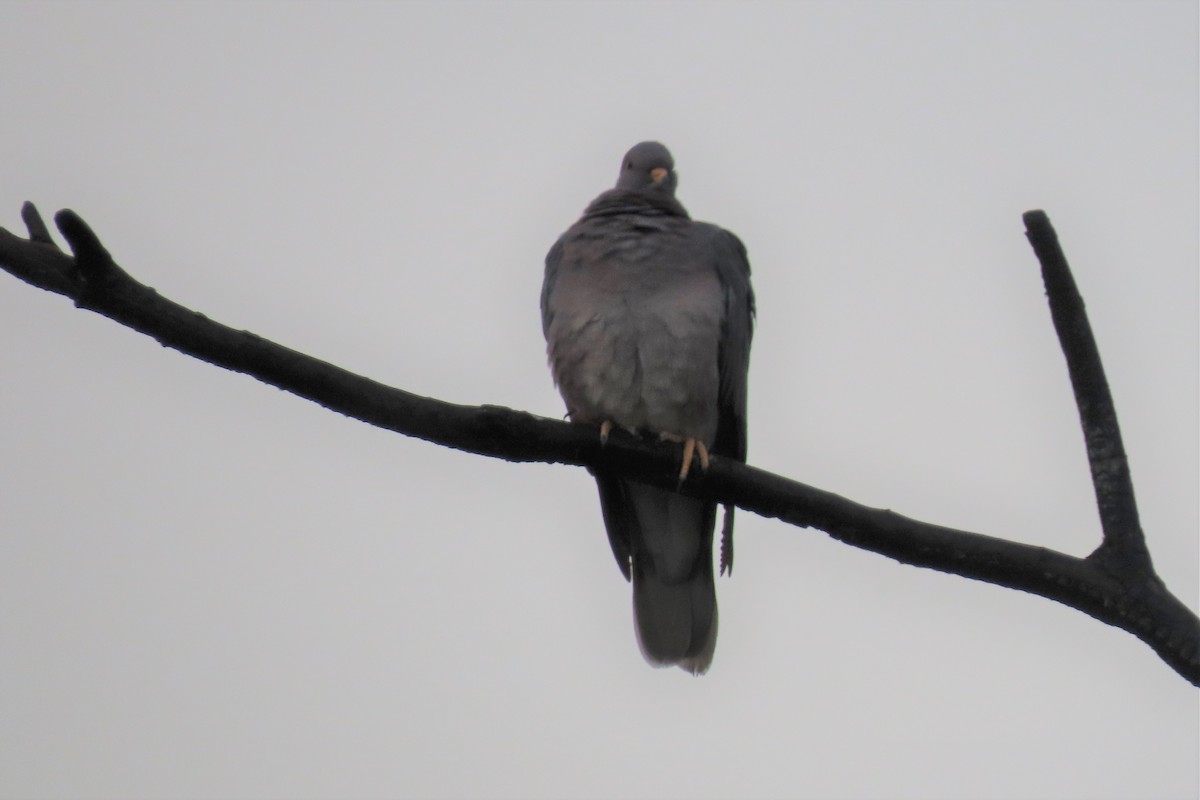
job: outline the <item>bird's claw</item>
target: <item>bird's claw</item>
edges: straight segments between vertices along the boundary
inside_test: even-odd
[[[700,439],[689,437],[683,437],[672,434],[664,433],[660,435],[660,440],[678,442],[683,444],[683,457],[678,479],[680,486],[685,481],[689,473],[694,458],[698,457],[703,471],[707,471],[710,463],[706,445]]]

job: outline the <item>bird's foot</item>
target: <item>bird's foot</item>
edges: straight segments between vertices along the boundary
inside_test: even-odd
[[[705,443],[697,438],[685,437],[669,433],[661,433],[659,437],[661,441],[669,441],[683,444],[683,457],[678,480],[681,485],[687,478],[693,460],[698,456],[702,470],[706,471],[709,467],[709,455]]]
[[[607,443],[608,437],[615,424],[610,420],[604,420],[600,426],[600,440],[602,446]]]

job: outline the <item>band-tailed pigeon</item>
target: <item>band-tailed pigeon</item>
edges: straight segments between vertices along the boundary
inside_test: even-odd
[[[641,142],[625,155],[616,187],[599,195],[548,252],[541,301],[543,327],[553,376],[573,421],[600,424],[602,440],[613,427],[684,443],[680,480],[685,479],[695,456],[707,468],[709,452],[744,461],[746,453],[747,370],[755,309],[745,248],[734,235],[714,225],[693,221],[674,196],[677,180],[669,150],[658,142]],[[653,666],[675,665],[699,675],[711,664],[717,635],[717,610],[712,557],[716,504],[595,471],[609,541],[623,575],[632,580],[636,631],[643,655]],[[725,537],[732,535],[732,508],[726,507]],[[728,557],[723,546],[722,572]]]

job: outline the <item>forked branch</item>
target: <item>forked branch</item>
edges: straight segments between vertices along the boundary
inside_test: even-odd
[[[1129,471],[1107,383],[1082,302],[1050,222],[1041,210],[1025,214],[1028,236],[1041,263],[1053,319],[1067,363],[1079,410],[1102,522],[1103,542],[1084,560],[1043,548],[925,523],[867,506],[727,459],[713,457],[710,470],[690,478],[680,490],[800,526],[820,529],[842,541],[901,561],[1040,595],[1067,605],[1134,634],[1191,683],[1200,686],[1200,619],[1166,589],[1153,569],[1138,518]],[[548,419],[500,407],[456,405],[394,389],[242,331],[226,327],[169,300],[130,277],[114,261],[85,222],[71,211],[60,211],[55,221],[74,252],[73,257],[56,248],[37,210],[27,202],[22,213],[30,237],[26,240],[0,228],[0,267],[34,286],[71,297],[76,303],[198,359],[248,375],[375,426],[469,452],[515,461],[534,461],[598,467],[664,488],[675,488],[678,457],[673,446],[646,441],[615,430],[602,449],[595,427]]]
[[[1066,361],[1084,436],[1103,534],[1103,541],[1091,558],[1099,563],[1113,563],[1118,572],[1154,572],[1139,520],[1130,471],[1119,428],[1116,412],[1096,343],[1079,293],[1054,229],[1045,213],[1039,210],[1024,213],[1028,238],[1040,262],[1052,318]]]

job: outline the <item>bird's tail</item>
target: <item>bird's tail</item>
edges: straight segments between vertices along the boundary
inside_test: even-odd
[[[646,660],[656,666],[677,666],[697,676],[706,672],[712,662],[718,630],[718,614],[713,577],[711,567],[706,574],[695,575],[680,583],[669,583],[651,575],[635,575],[633,591],[636,631],[641,652]]]
[[[640,648],[647,661],[656,666],[677,666],[696,675],[703,674],[711,665],[717,637],[718,619],[712,552],[715,504],[639,484],[627,484],[638,524],[638,536],[632,547],[632,573],[635,625]]]

